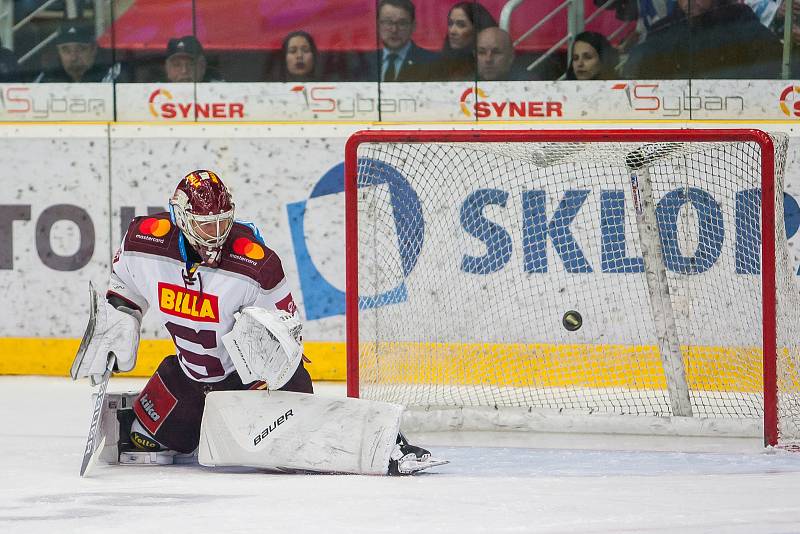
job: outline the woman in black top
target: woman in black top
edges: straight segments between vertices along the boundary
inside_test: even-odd
[[[609,80],[619,78],[615,70],[619,60],[619,55],[617,51],[604,36],[596,32],[587,31],[578,34],[575,38],[572,49],[572,56],[565,76],[567,80]]]
[[[283,41],[281,51],[281,82],[298,82],[319,81],[318,49],[311,35],[303,31],[295,31],[288,34]]]
[[[452,7],[448,14],[448,32],[443,45],[441,62],[437,71],[442,80],[475,80],[476,60],[475,52],[477,34],[485,28],[497,26],[497,21],[482,4],[475,2],[459,2]]]

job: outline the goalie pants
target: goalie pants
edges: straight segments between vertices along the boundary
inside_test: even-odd
[[[256,389],[262,382],[243,384],[236,371],[220,382],[210,383],[198,382],[188,377],[181,368],[175,355],[171,355],[164,359],[134,402],[134,411],[138,420],[158,442],[172,450],[184,453],[193,452],[199,444],[200,428],[205,402],[205,394],[214,391],[223,391]],[[310,376],[302,362],[290,381],[279,390],[305,393],[314,393]]]

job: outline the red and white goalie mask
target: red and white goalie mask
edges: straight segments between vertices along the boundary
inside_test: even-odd
[[[216,267],[220,259],[222,248],[233,226],[234,220],[234,205],[229,192],[217,174],[207,170],[196,170],[185,176],[179,183],[170,201],[170,206],[177,225],[191,246],[202,257],[202,263],[211,267]]]

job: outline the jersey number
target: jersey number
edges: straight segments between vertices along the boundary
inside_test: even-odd
[[[180,347],[178,340],[182,339],[201,346],[206,349],[212,349],[217,347],[215,330],[196,330],[169,322],[168,321],[165,325],[172,338],[177,349],[179,358],[193,366],[205,368],[206,374],[202,374],[187,366],[184,368],[194,377],[199,379],[224,376],[224,370],[219,359],[209,355],[195,353]]]

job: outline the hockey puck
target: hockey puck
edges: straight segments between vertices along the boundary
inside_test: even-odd
[[[582,325],[582,317],[579,312],[574,310],[570,310],[565,313],[562,319],[562,324],[566,330],[571,331],[575,331],[579,329]]]

